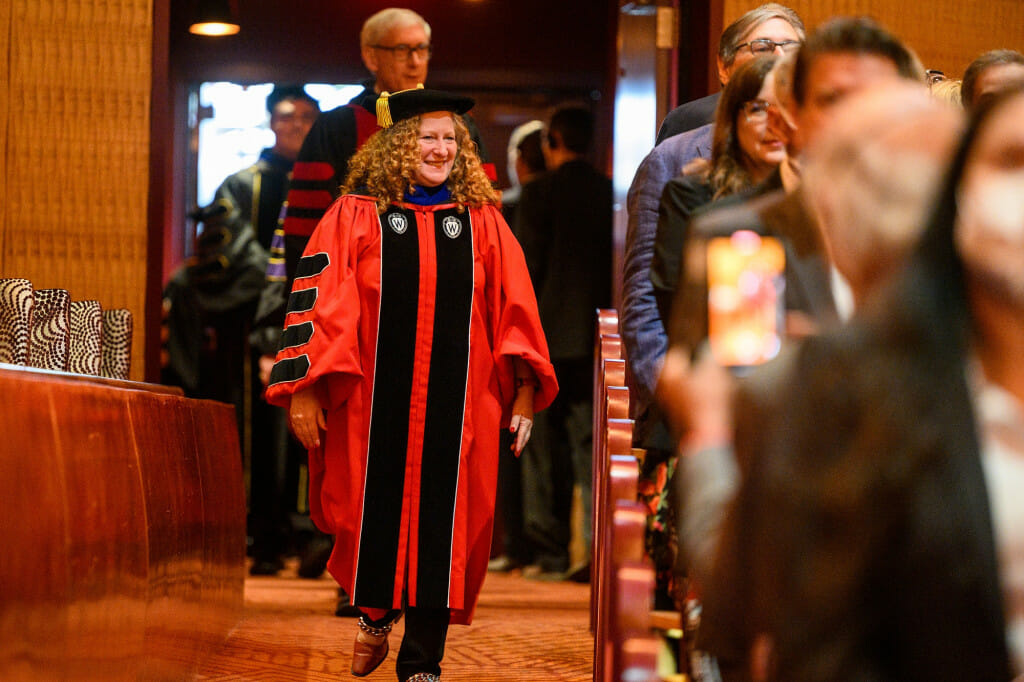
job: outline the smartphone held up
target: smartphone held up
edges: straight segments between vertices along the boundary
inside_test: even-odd
[[[785,256],[783,247],[777,238],[759,235],[753,231],[741,230],[726,236],[708,239],[706,250],[708,310],[708,341],[715,359],[723,365],[738,368],[761,364],[775,357],[781,349],[785,320]]]

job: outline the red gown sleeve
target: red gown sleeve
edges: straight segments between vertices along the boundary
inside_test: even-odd
[[[361,304],[357,275],[361,255],[376,236],[379,223],[373,202],[355,197],[344,197],[330,208],[318,225],[308,244],[298,265],[287,309],[283,334],[266,394],[267,402],[286,408],[290,403],[290,395],[314,386],[323,406],[332,410],[344,401],[364,375],[360,355],[359,328]]]
[[[518,357],[526,361],[533,370],[539,382],[534,398],[534,411],[542,410],[551,403],[558,391],[558,385],[550,359],[545,335],[541,326],[536,299],[521,247],[498,210],[491,206],[486,206],[480,211],[492,243],[488,244],[488,277],[493,286],[489,286],[489,303],[491,318],[494,360],[496,365],[504,412],[503,423],[507,423],[515,394],[513,358]]]

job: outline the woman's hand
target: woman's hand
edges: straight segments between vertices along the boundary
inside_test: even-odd
[[[326,422],[323,410],[316,396],[314,388],[310,387],[292,395],[289,410],[289,425],[292,432],[307,450],[311,450],[320,446],[320,430],[326,431]]]
[[[517,436],[512,446],[513,453],[518,457],[529,440],[531,434],[534,414],[534,392],[538,385],[538,381],[534,372],[527,362],[521,358],[517,357],[512,360],[515,374],[516,393],[512,408],[512,414],[509,430]]]
[[[531,434],[533,420],[534,388],[532,384],[525,384],[518,389],[512,409],[512,415],[510,423],[510,432],[515,433],[516,437],[512,447],[514,454],[518,457],[529,440]]]
[[[261,355],[258,361],[259,373],[259,378],[263,386],[266,387],[269,385],[269,381],[272,370],[275,363],[275,355]]]

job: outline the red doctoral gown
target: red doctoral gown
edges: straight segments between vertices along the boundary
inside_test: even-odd
[[[470,623],[485,573],[491,544],[499,453],[499,429],[507,426],[515,393],[513,358],[525,359],[539,380],[534,407],[542,410],[555,397],[557,386],[523,253],[495,206],[459,211],[453,203],[434,206],[393,205],[380,216],[372,198],[348,194],[334,204],[317,227],[298,266],[281,345],[266,395],[269,402],[286,408],[291,394],[313,386],[326,412],[327,428],[321,447],[309,453],[311,515],[317,526],[337,539],[327,568],[358,606],[376,609],[400,608],[404,591],[411,606],[451,608],[453,623]]]

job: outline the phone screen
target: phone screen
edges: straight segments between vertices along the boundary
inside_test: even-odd
[[[718,362],[725,366],[740,367],[760,364],[774,358],[781,348],[784,320],[785,257],[783,248],[778,239],[743,230],[726,237],[716,237],[708,240],[706,252],[708,291],[708,334],[711,350]]]

